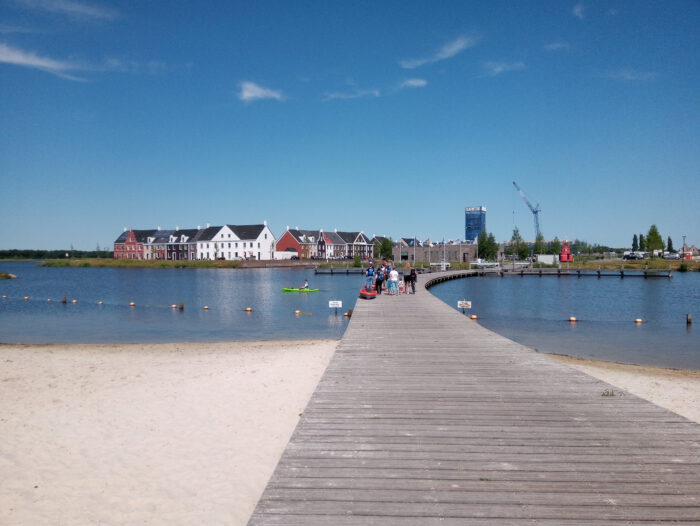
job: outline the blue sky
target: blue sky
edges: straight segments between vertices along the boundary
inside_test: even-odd
[[[370,235],[459,238],[464,236],[464,207],[487,206],[487,228],[500,240],[509,239],[516,224],[526,239],[534,238],[532,216],[511,184],[514,179],[541,209],[540,220],[545,238],[576,239],[628,247],[634,233],[646,233],[652,222],[679,247],[685,234],[689,243],[700,243],[700,1],[419,1],[99,2],[76,0],[6,0],[0,4],[0,176],[2,185],[0,248],[92,248],[110,246],[124,227],[142,228],[267,222],[278,236],[287,227],[361,230]]]

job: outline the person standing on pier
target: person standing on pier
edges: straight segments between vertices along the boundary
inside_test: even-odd
[[[376,272],[375,284],[376,290],[378,295],[381,295],[384,281],[385,277],[384,272],[384,266],[379,267]]]

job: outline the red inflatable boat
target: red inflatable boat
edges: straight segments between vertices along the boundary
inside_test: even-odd
[[[367,299],[374,299],[377,295],[377,291],[375,290],[368,290],[365,288],[361,288],[359,294],[360,298]]]

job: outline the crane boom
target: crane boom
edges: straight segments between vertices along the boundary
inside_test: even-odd
[[[536,238],[540,237],[541,234],[539,224],[539,212],[541,211],[539,205],[533,206],[523,191],[514,180],[513,184],[519,193],[521,197],[532,213],[534,218],[534,222]]]

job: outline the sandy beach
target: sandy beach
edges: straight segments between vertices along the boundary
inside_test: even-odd
[[[4,525],[107,524],[246,524],[304,408],[338,344],[336,340],[199,344],[0,346],[0,474],[0,523]],[[700,423],[700,371],[682,371],[549,356]]]
[[[309,341],[199,344],[0,346],[0,525],[108,524],[246,524],[338,341]]]

